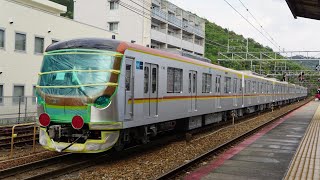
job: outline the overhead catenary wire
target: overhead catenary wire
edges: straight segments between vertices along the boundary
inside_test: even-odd
[[[247,22],[256,30],[266,39],[274,46],[277,48],[279,48],[277,45],[266,36],[255,26],[243,15],[231,4],[226,0],[222,0],[224,1],[238,14]]]
[[[145,13],[146,12],[142,11],[141,10],[134,7],[122,1],[119,1],[119,5],[139,15],[147,19],[152,20],[151,18],[144,15]],[[209,39],[205,38],[205,41],[209,41],[204,43],[211,45],[223,47],[227,48],[227,46],[226,45],[222,45],[222,44]],[[148,9],[142,5],[138,3],[133,1],[134,0],[129,0],[132,2],[142,8],[146,10],[151,13],[153,12],[149,9]],[[169,23],[169,21],[163,17],[156,15],[167,23]]]
[[[256,22],[261,28],[271,39],[277,46],[278,44],[278,47],[280,47],[279,45],[271,35],[269,34],[258,20],[251,12],[247,7],[242,1],[243,0],[239,0],[239,1],[242,5],[247,11]]]

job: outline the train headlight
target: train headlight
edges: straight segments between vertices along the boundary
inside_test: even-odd
[[[111,99],[109,97],[105,96],[101,96],[97,98],[94,103],[94,107],[101,109],[104,109],[108,107],[111,103]]]
[[[84,125],[84,121],[82,117],[80,116],[74,116],[72,120],[72,127],[75,129],[81,129]]]
[[[49,115],[45,113],[42,113],[39,117],[39,122],[41,126],[46,127],[49,125],[51,120]]]

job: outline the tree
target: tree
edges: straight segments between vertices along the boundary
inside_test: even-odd
[[[62,16],[67,17],[71,19],[73,19],[73,12],[74,4],[73,0],[50,0],[50,1],[63,5],[67,7],[67,12],[63,14],[61,14]]]

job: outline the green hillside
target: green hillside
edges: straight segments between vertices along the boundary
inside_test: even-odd
[[[228,39],[234,39],[230,43],[230,47],[235,47],[234,49],[230,49],[230,51],[239,52],[243,51],[244,53],[246,50],[246,40],[243,36],[236,33],[232,31],[228,31],[227,29],[217,25],[214,23],[207,21],[206,24],[206,37],[207,41],[206,45],[205,54],[206,57],[212,60],[213,63],[217,63],[218,56],[218,52],[227,52]],[[245,62],[243,61],[239,62],[223,61],[219,63],[221,65],[235,69],[240,70],[250,70],[250,62]],[[257,42],[253,39],[249,38],[249,52],[274,52],[270,47],[264,46]],[[262,61],[261,65],[265,74],[271,73],[274,68],[275,61]],[[293,62],[287,62],[286,64],[288,70],[303,70],[307,68],[297,63]],[[260,68],[260,63],[254,60],[253,64]],[[278,55],[277,59],[283,58],[282,56]],[[276,60],[278,64],[283,62]],[[258,67],[255,71],[257,72]]]

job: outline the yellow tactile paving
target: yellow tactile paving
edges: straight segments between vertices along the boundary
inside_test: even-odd
[[[320,179],[320,105],[319,105],[315,114],[306,132],[305,136],[304,136],[292,161],[286,177],[283,179],[288,180],[307,180]]]

